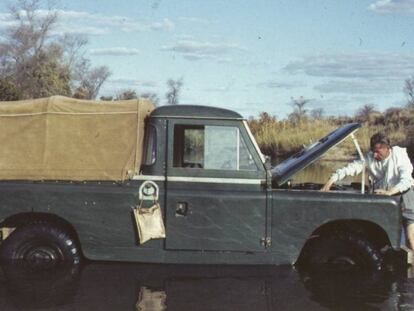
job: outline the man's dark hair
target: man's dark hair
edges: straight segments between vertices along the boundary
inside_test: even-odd
[[[370,137],[370,146],[371,150],[373,150],[376,144],[383,144],[389,146],[387,147],[391,147],[390,139],[383,133],[381,132],[379,132]]]

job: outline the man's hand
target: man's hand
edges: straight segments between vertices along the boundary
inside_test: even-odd
[[[326,192],[330,191],[331,186],[335,183],[334,182],[333,180],[329,180],[320,190],[321,191]]]
[[[384,195],[391,196],[399,193],[399,189],[398,189],[394,187],[395,188],[388,189],[390,190],[381,189],[377,189],[373,192],[376,194],[380,195]]]
[[[384,195],[389,196],[393,194],[391,192],[384,189],[377,189],[373,192],[376,194],[380,195]]]

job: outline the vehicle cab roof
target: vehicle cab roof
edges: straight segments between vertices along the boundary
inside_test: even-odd
[[[244,119],[241,115],[236,112],[227,109],[214,107],[194,105],[168,105],[164,106],[161,106],[157,108],[151,113],[150,117],[165,118],[187,118],[220,119],[225,119],[242,120]]]

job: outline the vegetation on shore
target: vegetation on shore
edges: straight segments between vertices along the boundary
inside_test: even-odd
[[[319,113],[317,116],[304,112],[304,108],[298,115],[297,109],[286,119],[279,120],[275,117],[263,112],[256,118],[250,118],[249,122],[252,132],[255,137],[262,152],[271,157],[274,162],[276,158],[285,158],[299,151],[305,146],[310,145],[341,125],[352,122],[357,122],[362,124],[362,128],[355,134],[363,152],[369,151],[369,138],[375,133],[381,131],[385,133],[390,137],[392,144],[407,147],[413,158],[414,156],[414,106],[409,104],[405,107],[391,108],[382,113],[376,111],[372,105],[365,105],[352,117],[324,117]],[[328,152],[324,158],[331,160],[348,160],[357,156],[355,146],[350,138]]]

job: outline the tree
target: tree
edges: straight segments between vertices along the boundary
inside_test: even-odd
[[[13,23],[3,33],[3,39],[0,45],[0,62],[1,66],[0,73],[2,78],[8,77],[10,79],[12,76],[13,83],[21,94],[23,98],[35,98],[41,96],[49,96],[57,93],[64,95],[70,94],[69,81],[69,74],[65,67],[60,65],[59,58],[61,51],[50,39],[50,32],[55,24],[57,19],[57,15],[55,11],[49,10],[47,14],[39,16],[39,0],[18,0],[17,5],[10,8],[10,13],[13,18]]]
[[[113,101],[114,99],[114,97],[112,96],[101,96],[100,99],[102,101]]]
[[[137,99],[138,97],[136,91],[135,91],[131,89],[128,89],[118,93],[115,98],[117,100],[126,100]]]
[[[82,36],[65,35],[60,37],[52,34],[52,30],[56,26],[58,19],[57,11],[50,8],[46,11],[40,9],[41,0],[17,0],[17,4],[10,8],[10,13],[13,18],[11,25],[0,33],[3,39],[0,44],[0,78],[9,78],[23,98],[34,98],[55,95],[63,95],[70,96],[73,92],[79,98],[95,98],[100,88],[110,74],[106,67],[92,68],[89,61],[84,56],[83,48],[87,43],[87,39]]]
[[[376,114],[377,114],[377,111],[375,109],[375,105],[371,104],[367,104],[358,109],[356,113],[356,117],[359,122],[368,122],[370,119],[371,115]]]
[[[38,57],[42,59],[36,65],[32,66],[29,65],[26,71],[22,73],[22,77],[23,77],[19,83],[20,90],[25,93],[25,98],[36,98],[47,97],[58,94],[58,95],[71,96],[70,79],[70,72],[60,65],[58,61],[46,55]]]
[[[12,83],[10,79],[4,78],[0,78],[0,101],[8,101],[19,100],[21,96],[13,82]]]
[[[147,93],[143,93],[139,96],[145,99],[147,99],[151,101],[155,106],[158,106],[160,100],[157,94],[150,92],[145,92]]]
[[[74,35],[66,34],[57,41],[62,50],[62,60],[63,62],[70,72],[71,78],[71,88],[77,90],[77,94],[82,93],[85,99],[95,99],[104,83],[109,77],[112,74],[107,66],[92,67],[89,59],[85,58],[85,52],[83,48],[87,45],[88,39],[81,35]]]
[[[179,94],[183,85],[183,78],[180,78],[176,80],[170,79],[167,82],[168,90],[166,94],[167,103],[170,105],[175,105],[179,104]]]
[[[307,109],[305,109],[305,105],[309,103],[309,99],[306,99],[302,96],[298,99],[291,98],[292,102],[291,104],[294,110],[293,111],[288,117],[291,122],[295,123],[299,123],[305,119],[306,119],[307,115]]]
[[[408,98],[407,107],[412,108],[414,108],[414,77],[412,77],[410,78],[405,80],[404,91]]]
[[[73,94],[73,98],[80,99],[88,99],[88,94],[87,90],[81,87],[79,87],[75,89]]]
[[[272,115],[270,115],[266,112],[261,112],[259,115],[259,121],[261,124],[276,123],[277,121],[277,120],[276,116]]]
[[[96,99],[97,96],[101,87],[111,74],[109,70],[106,66],[102,66],[96,68],[88,69],[81,78],[80,84],[77,89],[82,90],[86,99]]]
[[[323,108],[316,108],[312,110],[311,109],[310,113],[313,119],[319,120],[323,118],[324,110]]]

